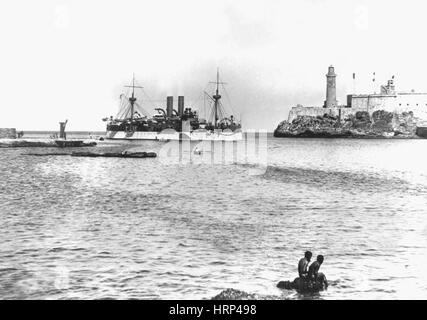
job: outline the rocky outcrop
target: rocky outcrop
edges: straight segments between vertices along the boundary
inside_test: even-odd
[[[69,156],[72,154],[68,153],[60,153],[54,152],[51,152],[47,153],[26,153],[22,155],[29,156],[37,156],[41,157],[46,156]]]
[[[368,112],[360,111],[349,115],[343,119],[326,114],[322,116],[299,116],[291,122],[285,121],[280,123],[274,133],[274,137],[315,137],[338,138],[342,137],[365,138],[419,138],[416,134],[417,130],[417,124],[420,120],[414,116],[412,112],[395,113],[382,110],[377,110],[371,116]]]
[[[301,294],[310,294],[317,293],[320,291],[326,290],[328,287],[328,282],[325,277],[323,273],[319,273],[318,281],[312,281],[302,280],[299,278],[297,278],[293,281],[281,281],[277,284],[277,288],[281,289],[290,290],[295,290]],[[282,299],[285,297],[282,295],[278,296],[274,295],[264,295],[244,292],[244,291],[233,289],[230,288],[222,291],[217,295],[212,298],[212,300],[275,300]]]
[[[65,153],[59,152],[37,153],[30,153],[24,154],[30,156],[62,156],[85,157],[92,157],[90,158],[99,157],[124,158],[153,158],[157,157],[157,154],[153,152],[136,152],[125,151],[121,152],[107,152],[103,153],[95,152],[79,152]]]
[[[282,298],[278,296],[268,295],[262,295],[250,293],[247,293],[243,291],[232,289],[230,289],[232,288],[221,291],[218,295],[214,296],[211,300],[278,300]]]
[[[157,154],[153,152],[134,152],[125,151],[121,152],[109,152],[105,153],[85,152],[74,152],[70,155],[72,156],[77,157],[104,157],[125,158],[153,158],[157,157]]]
[[[313,293],[328,289],[328,283],[325,276],[320,272],[317,281],[309,281],[298,277],[293,280],[295,281],[280,281],[276,286],[281,289],[294,290],[298,291],[300,293]]]

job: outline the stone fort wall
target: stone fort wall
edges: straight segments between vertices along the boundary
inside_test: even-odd
[[[16,129],[14,128],[0,128],[0,139],[16,139],[17,135],[16,134]]]
[[[400,93],[395,95],[352,95],[348,96],[348,103],[350,107],[359,108],[364,108],[366,109],[372,107],[376,109],[380,109],[390,112],[405,112],[411,111],[415,112],[420,111],[427,110],[427,94],[421,93]]]
[[[328,114],[337,117],[345,118],[350,115],[354,115],[359,111],[366,111],[371,115],[376,111],[381,110],[398,113],[408,112],[412,111],[415,117],[419,118],[424,121],[427,121],[427,94],[399,94],[390,96],[391,95],[374,95],[370,96],[366,95],[351,96],[349,100],[349,105],[352,107],[343,106],[334,108],[312,107],[293,107],[289,113],[288,120],[290,123],[299,116],[323,116],[324,114]]]

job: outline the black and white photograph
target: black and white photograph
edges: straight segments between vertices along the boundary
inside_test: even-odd
[[[427,296],[427,45],[427,2],[419,0],[154,0],[17,0],[0,2],[0,300],[100,300],[179,301],[163,305],[168,316],[186,316],[190,319],[238,314],[247,319],[261,315],[257,304],[269,299],[281,304],[295,300],[426,300]],[[212,303],[212,307],[197,307],[197,300]]]

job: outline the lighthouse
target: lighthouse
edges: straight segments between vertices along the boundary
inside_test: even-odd
[[[326,95],[326,99],[324,103],[324,107],[327,108],[333,108],[337,107],[336,92],[336,76],[333,66],[330,66],[326,75],[327,81]]]

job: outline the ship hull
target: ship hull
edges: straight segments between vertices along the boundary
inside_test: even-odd
[[[243,139],[243,135],[241,131],[231,132],[224,132],[216,131],[218,132],[206,131],[193,131],[188,133],[178,132],[165,132],[143,131],[130,132],[120,131],[107,131],[106,135],[106,139],[113,140],[156,140],[160,141],[179,140],[204,141],[237,141]]]

